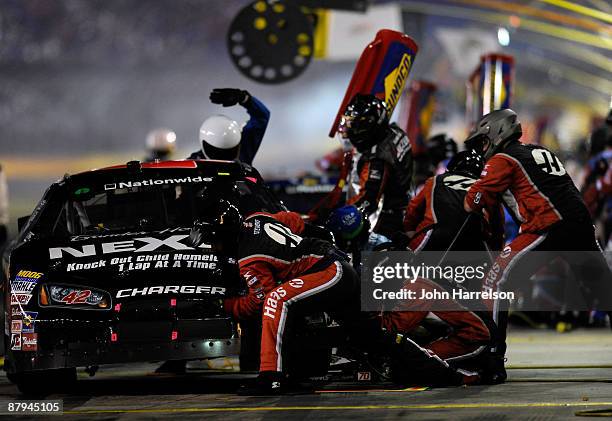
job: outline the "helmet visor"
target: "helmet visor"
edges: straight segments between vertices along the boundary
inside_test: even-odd
[[[470,150],[474,150],[478,153],[482,155],[484,152],[485,141],[489,139],[483,134],[476,134],[471,136],[466,139],[465,144],[466,149]]]

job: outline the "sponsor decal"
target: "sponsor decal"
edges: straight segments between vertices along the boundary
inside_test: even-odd
[[[71,236],[69,240],[73,242],[89,240],[94,239],[120,237],[130,237],[150,235],[152,233],[149,231],[135,231],[133,232],[105,233],[100,233],[91,235],[87,234]],[[178,232],[189,232],[191,228],[179,227],[174,228],[169,228],[159,231],[155,231],[155,235],[164,235],[173,233]]]
[[[37,351],[37,334],[35,333],[26,333],[22,334],[22,345],[21,350],[24,351],[28,351],[30,352]]]
[[[140,253],[154,252],[161,248],[170,249],[174,251],[191,250],[196,250],[180,241],[184,240],[190,236],[186,234],[174,235],[161,239],[153,237],[141,237],[128,240],[109,242],[98,244],[87,244],[83,245],[79,248],[69,247],[53,247],[49,248],[49,257],[52,259],[60,259],[65,255],[69,255],[77,258],[92,257],[92,256],[127,252]],[[207,244],[198,248],[211,248]]]
[[[113,183],[109,183],[104,185],[104,190],[108,191],[109,190],[121,189],[137,187],[161,185],[172,184],[180,184],[193,183],[208,182],[212,181],[212,178],[199,176],[197,177],[171,178],[165,179],[152,179],[136,181],[130,181]]]
[[[412,57],[408,54],[404,53],[402,57],[399,66],[392,71],[385,77],[384,82],[386,96],[385,101],[390,111],[394,109],[401,95],[412,64]]]
[[[11,333],[21,333],[22,331],[22,320],[12,320],[11,323]]]
[[[269,295],[264,304],[264,316],[275,319],[276,312],[279,300],[287,295],[286,290],[282,286],[278,286],[274,291],[272,291]]]
[[[355,223],[357,222],[357,218],[358,214],[356,213],[349,213],[351,214],[347,214],[342,217],[343,224],[347,226],[351,226]]]
[[[296,289],[299,289],[303,287],[304,283],[304,281],[300,279],[294,279],[288,282],[290,286]]]
[[[252,286],[256,283],[258,282],[258,278],[255,276],[249,271],[248,271],[243,275],[245,280],[246,280],[247,286],[251,287]]]
[[[15,293],[11,293],[10,304],[13,305],[19,305],[19,304],[23,305],[27,305],[32,297],[32,294],[27,294],[21,293],[17,294]]]
[[[43,274],[38,272],[31,271],[25,270],[20,270],[14,279],[11,283],[11,291],[14,293],[31,293],[34,288]]]
[[[25,270],[21,270],[16,274],[17,278],[33,279],[37,280],[41,278],[43,274],[43,273]]]
[[[273,240],[284,246],[295,247],[302,241],[302,237],[294,234],[288,228],[283,225],[276,223],[264,223],[264,229],[265,233]]]
[[[411,144],[407,137],[405,136],[401,136],[398,140],[398,141],[396,145],[396,157],[398,161],[402,161],[408,152],[410,152],[411,148]]]
[[[11,342],[10,347],[11,345],[11,350],[21,350],[22,346],[21,333],[13,333],[15,334],[11,334]]]
[[[140,296],[174,294],[196,294],[219,295],[225,295],[226,289],[221,287],[201,286],[192,286],[186,285],[178,286],[169,285],[165,286],[157,286],[138,288],[123,289],[118,291],[115,298],[122,298]]]
[[[22,332],[25,333],[33,333],[35,329],[34,330],[34,325],[38,315],[38,312],[34,312],[26,311],[23,317],[22,324]]]
[[[11,306],[11,318],[20,317],[21,317],[23,313],[22,312],[21,307],[17,305],[13,305],[15,306]]]
[[[510,255],[512,251],[510,246],[506,246],[500,254],[501,259],[502,258],[506,258]]]
[[[14,293],[31,293],[37,283],[37,281],[22,280],[17,280],[17,279],[11,282],[11,291]]]
[[[443,184],[448,187],[454,190],[465,191],[469,189],[471,185],[477,181],[475,179],[458,175],[449,175],[444,178]]]
[[[360,381],[371,381],[371,372],[358,372],[357,375],[357,380]]]
[[[499,263],[495,262],[490,269],[487,274],[485,280],[483,284],[483,291],[488,290],[486,291],[491,291],[493,286],[495,286],[501,271],[501,267]]]

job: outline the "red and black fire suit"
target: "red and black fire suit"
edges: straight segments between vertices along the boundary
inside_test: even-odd
[[[612,310],[612,277],[595,237],[593,225],[587,208],[579,192],[560,161],[553,153],[538,145],[529,145],[514,141],[504,147],[501,153],[497,153],[487,162],[480,179],[471,186],[465,198],[466,209],[477,211],[494,204],[503,199],[520,224],[519,234],[500,254],[486,276],[482,288],[483,292],[499,291],[514,270],[520,271],[522,275],[534,273],[539,267],[526,267],[526,259],[517,264],[529,251],[553,251],[569,263],[576,278],[582,282],[583,292],[587,301],[601,310]],[[488,300],[486,303],[499,327],[499,334],[497,352],[503,355],[505,351],[505,320],[499,315],[501,301]],[[588,265],[577,266],[569,251],[590,251]],[[536,259],[529,259],[535,265],[544,265]]]
[[[452,332],[447,336],[438,339],[423,347],[445,360],[459,359],[473,353],[479,348],[483,347],[490,340],[490,334],[487,326],[483,320],[473,312],[468,310],[455,300],[449,299],[441,300],[434,306],[424,300],[411,299],[399,302],[394,311],[382,313],[381,320],[383,327],[388,330],[400,333],[409,333],[421,324],[430,311],[441,320],[452,328]],[[445,290],[436,283],[423,278],[418,278],[406,288],[417,291],[443,291]]]
[[[469,214],[464,210],[463,203],[467,190],[477,180],[472,176],[466,173],[446,173],[428,178],[419,193],[409,202],[404,220],[404,228],[406,232],[415,232],[408,246],[414,251],[446,251],[452,246],[452,250],[473,251],[480,251],[486,248],[485,239],[489,240],[489,247],[495,249],[500,249],[503,239],[503,209],[497,204],[487,209],[484,226],[478,218],[474,217],[467,220]]]
[[[325,311],[341,321],[345,315],[358,313],[360,304],[358,278],[356,273],[332,244],[315,238],[303,238],[298,235],[304,230],[304,224],[298,213],[282,212],[276,214],[256,213],[246,218],[242,227],[239,242],[239,262],[241,276],[246,280],[248,288],[247,295],[225,299],[224,307],[235,319],[240,320],[256,317],[262,317],[262,333],[260,359],[260,371],[284,371],[283,358],[286,352],[285,344],[289,342],[288,337],[291,333],[291,325],[297,314]]]
[[[350,182],[349,198],[347,204],[363,208],[367,215],[373,215],[378,209],[380,200],[382,199],[382,208],[376,224],[372,231],[390,238],[396,233],[402,231],[402,222],[406,206],[410,198],[413,178],[413,160],[410,143],[404,132],[392,122],[389,127],[389,133],[386,138],[367,152],[355,154]]]

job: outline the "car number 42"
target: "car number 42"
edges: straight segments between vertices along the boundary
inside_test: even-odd
[[[71,292],[61,299],[61,301],[67,304],[74,304],[85,303],[87,299],[91,294],[91,290],[84,290],[82,291],[75,291]]]

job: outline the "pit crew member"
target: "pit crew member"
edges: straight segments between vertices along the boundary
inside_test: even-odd
[[[477,251],[486,249],[485,238],[490,237],[492,249],[500,250],[503,239],[503,219],[502,208],[498,205],[488,209],[487,219],[492,223],[487,225],[492,228],[487,231],[486,236],[480,220],[474,216],[467,220],[469,214],[463,208],[464,197],[468,189],[479,177],[484,165],[484,161],[481,155],[472,149],[457,154],[449,161],[446,173],[428,178],[420,192],[409,203],[404,220],[404,228],[411,240],[409,244],[410,249],[416,252],[423,250],[446,251],[452,246],[453,250]]]
[[[188,159],[214,159],[233,160],[237,159],[251,166],[260,146],[270,118],[270,112],[263,103],[244,90],[229,88],[221,88],[212,90],[210,97],[211,102],[228,107],[238,104],[245,108],[250,117],[246,124],[242,127],[235,121],[223,115],[215,115],[205,119],[200,128],[199,137],[201,149],[191,154]]]
[[[349,141],[357,151],[354,157],[352,173],[349,178],[349,196],[347,204],[356,206],[369,216],[374,215],[379,207],[379,203],[382,199],[380,214],[373,228],[370,242],[371,248],[376,244],[389,241],[395,233],[402,230],[402,223],[406,206],[410,198],[413,178],[413,160],[410,143],[404,132],[394,123],[389,123],[390,116],[385,102],[372,95],[357,94],[348,105],[341,120],[339,131],[343,137]]]
[[[245,394],[271,394],[281,393],[288,389],[287,368],[287,346],[290,342],[292,321],[299,315],[324,311],[330,313],[335,320],[342,320],[360,311],[358,276],[346,259],[330,242],[310,237],[306,226],[298,214],[291,212],[283,212],[275,214],[257,213],[248,216],[243,222],[238,244],[240,272],[249,287],[246,295],[225,299],[224,307],[237,321],[261,316],[262,330],[260,361],[260,371],[255,387],[246,390]],[[293,364],[301,363],[293,360]]]
[[[565,250],[588,251],[588,262],[578,265],[575,258],[564,259],[569,263],[576,278],[582,282],[584,297],[590,304],[601,310],[612,311],[612,276],[596,240],[591,218],[582,197],[559,159],[551,152],[542,146],[525,144],[520,141],[522,129],[516,113],[508,108],[492,112],[482,117],[466,141],[466,146],[482,151],[486,164],[480,179],[470,186],[463,203],[467,212],[477,212],[500,201],[503,193],[507,206],[521,225],[519,234],[500,254],[486,276],[482,288],[483,292],[499,291],[514,269],[527,277],[540,267],[529,267],[525,254],[530,251],[554,251],[556,255],[564,256]],[[496,346],[491,350],[497,361],[496,383],[505,381],[504,356],[506,348],[505,340],[507,321],[507,312],[500,312],[503,302],[487,300],[486,304],[497,325]]]
[[[418,299],[399,300],[393,311],[382,312],[378,317],[384,330],[395,335],[396,343],[400,346],[391,348],[393,351],[392,372],[394,380],[400,383],[406,383],[437,386],[472,384],[488,380],[479,376],[485,368],[486,361],[485,354],[491,338],[489,327],[483,318],[463,306],[458,302],[450,298],[436,300],[434,305],[430,300]],[[448,328],[441,336],[435,337],[428,343],[420,345],[411,338],[416,328],[420,326],[431,312]],[[418,278],[411,282],[406,282],[404,288],[414,291],[416,296],[420,296],[424,292],[432,293],[436,291],[440,293],[445,290],[437,283],[423,278]]]

